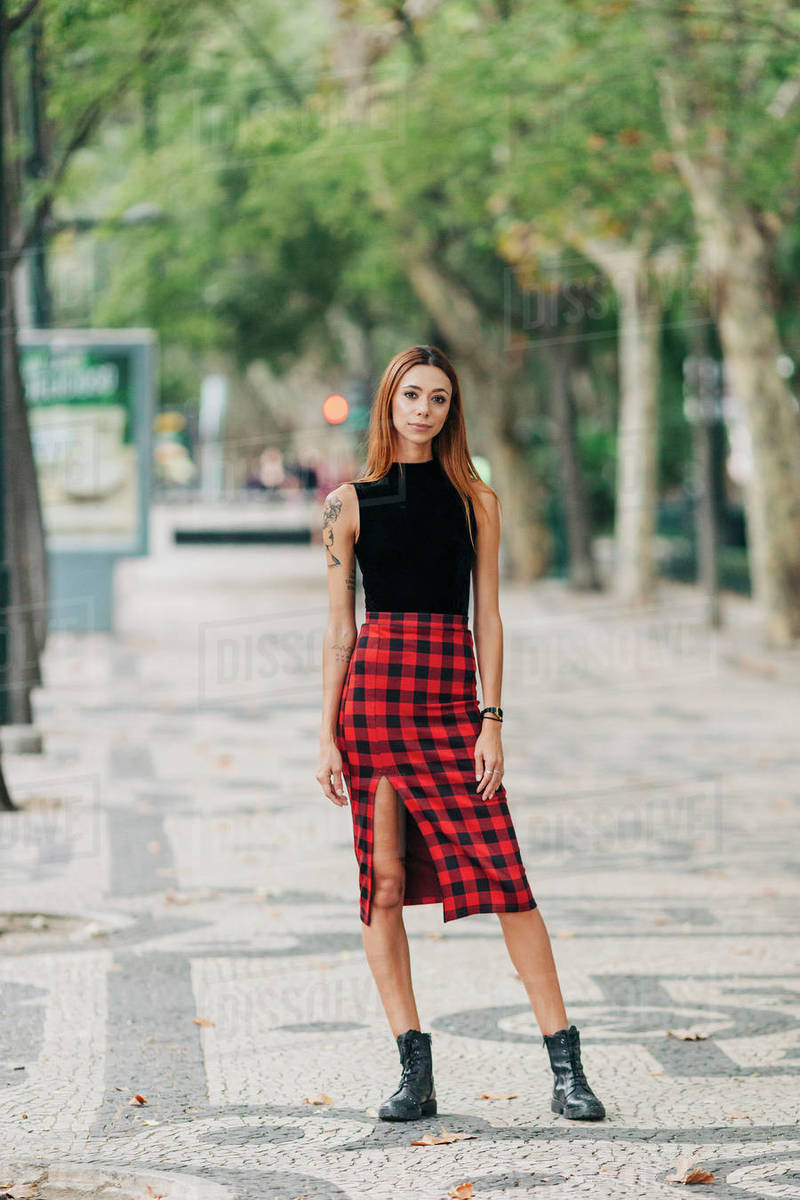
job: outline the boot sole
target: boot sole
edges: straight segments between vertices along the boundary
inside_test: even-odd
[[[552,1112],[563,1116],[568,1119],[577,1120],[601,1120],[605,1118],[606,1113],[588,1113],[574,1114],[566,1111],[565,1106],[555,1099],[551,1099],[550,1107]]]
[[[437,1114],[437,1103],[436,1099],[431,1099],[421,1103],[419,1116],[382,1115],[379,1111],[379,1119],[387,1121],[405,1121],[421,1119],[423,1117],[432,1116]]]

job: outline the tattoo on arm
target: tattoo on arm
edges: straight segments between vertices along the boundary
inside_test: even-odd
[[[342,501],[337,497],[328,496],[324,504],[322,526],[324,532],[324,540],[328,558],[328,566],[333,567],[341,565],[341,561],[333,551],[334,539],[334,531],[332,527],[342,511]]]
[[[356,574],[355,563],[353,563],[347,577],[346,584],[348,590],[354,591],[356,586]]]
[[[341,561],[335,554],[332,548],[334,543],[334,534],[332,529],[325,536],[325,544],[328,556],[328,566],[333,567],[341,565]]]
[[[334,497],[328,497],[325,502],[323,513],[323,529],[334,523],[340,514],[343,506],[341,499]]]
[[[334,651],[337,661],[349,661],[352,655],[354,647],[354,643],[334,643],[332,647]]]

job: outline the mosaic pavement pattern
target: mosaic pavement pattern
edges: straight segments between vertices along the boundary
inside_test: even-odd
[[[549,1113],[551,1075],[538,1030],[492,913],[443,924],[440,905],[405,910],[423,1027],[432,1031],[439,1116],[399,1127],[376,1120],[376,1106],[397,1084],[400,1063],[363,955],[349,809],[334,808],[316,786],[320,655],[326,613],[321,551],[216,548],[123,565],[118,635],[77,637],[66,627],[52,638],[38,710],[46,754],[5,757],[6,773],[24,812],[0,816],[0,1175],[11,1180],[36,1166],[84,1164],[205,1179],[238,1200],[438,1200],[469,1180],[476,1200],[529,1196],[666,1197],[685,1190],[669,1178],[686,1155],[716,1179],[691,1190],[717,1197],[800,1197],[800,663],[759,647],[748,603],[730,600],[731,628],[712,636],[701,627],[699,599],[689,590],[667,586],[653,612],[631,619],[608,597],[570,597],[558,583],[503,590],[506,787],[531,885],[551,934],[570,1019],[580,1027],[587,1075],[608,1109],[606,1122],[582,1126]],[[411,1140],[443,1128],[473,1136],[450,1145],[412,1146]]]

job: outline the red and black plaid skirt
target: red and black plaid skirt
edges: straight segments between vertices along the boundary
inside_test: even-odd
[[[375,787],[385,775],[406,807],[405,904],[442,902],[444,922],[474,913],[521,911],[537,907],[526,874],[502,782],[488,801],[476,789],[474,747],[481,729],[473,638],[466,616],[459,614],[368,611],[358,635],[343,683],[337,721],[337,741],[352,812],[355,855],[358,862],[361,922],[369,924],[371,911],[373,840],[372,822]]]

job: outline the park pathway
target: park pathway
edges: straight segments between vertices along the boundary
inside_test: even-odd
[[[550,1071],[537,1029],[492,913],[443,924],[439,905],[406,909],[423,1028],[432,1030],[439,1116],[409,1126],[378,1122],[375,1107],[396,1086],[400,1064],[363,956],[349,810],[328,804],[315,782],[326,581],[321,547],[184,549],[122,565],[117,636],[54,634],[37,707],[46,753],[4,759],[9,782],[23,810],[0,818],[0,1183],[19,1182],[46,1168],[135,1176],[129,1195],[267,1200],[440,1200],[468,1181],[477,1200],[517,1197],[668,1197],[682,1188],[671,1180],[685,1155],[716,1177],[700,1194],[736,1198],[800,1195],[800,662],[760,648],[749,603],[730,599],[731,627],[713,637],[702,628],[695,591],[665,584],[655,609],[632,619],[608,596],[572,597],[559,582],[503,589],[506,788],[533,891],[552,935],[569,1016],[581,1028],[586,1073],[609,1110],[606,1122],[582,1126],[549,1113]],[[412,1140],[444,1130],[470,1136],[447,1144],[414,1146]]]

